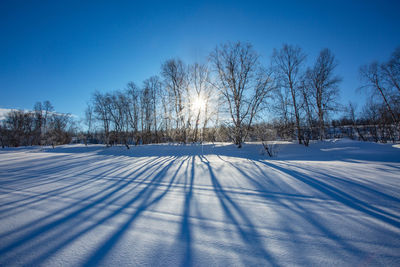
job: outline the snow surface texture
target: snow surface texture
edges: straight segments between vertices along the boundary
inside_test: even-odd
[[[389,145],[340,140],[312,144],[308,147],[287,143],[280,144],[278,157],[270,158],[260,154],[261,144],[247,144],[240,150],[231,145],[153,145],[133,147],[129,151],[120,147],[106,148],[99,146],[66,146],[55,148],[25,148],[0,150],[0,266],[161,266],[316,266],[374,266],[379,265],[400,266],[400,149]]]

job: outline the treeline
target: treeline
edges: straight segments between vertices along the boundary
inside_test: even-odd
[[[206,64],[195,63],[187,66],[181,59],[169,59],[161,65],[160,75],[152,77],[144,81],[141,87],[130,81],[126,89],[105,93],[95,92],[86,111],[87,136],[91,137],[96,130],[102,134],[102,142],[108,145],[117,144],[134,144],[166,142],[231,141],[240,147],[245,140],[297,139],[298,143],[308,145],[310,140],[341,136],[377,141],[398,140],[399,110],[399,94],[395,89],[399,83],[399,48],[395,51],[389,61],[381,64],[375,63],[362,67],[360,72],[365,84],[364,88],[371,88],[371,100],[361,113],[357,113],[353,103],[347,107],[339,102],[339,87],[341,79],[334,73],[338,63],[330,49],[323,49],[312,64],[307,65],[306,55],[300,47],[291,45],[284,45],[279,49],[275,49],[268,66],[261,64],[260,57],[250,44],[237,42],[218,46],[210,53]],[[332,121],[332,114],[344,113],[341,119]]]
[[[167,60],[162,64],[160,73],[145,80],[140,86],[130,81],[124,89],[104,93],[97,91],[93,93],[85,112],[84,129],[74,134],[84,143],[102,143],[107,145],[124,144],[127,148],[131,145],[167,142],[175,142],[180,143],[225,141],[234,142],[239,148],[244,141],[295,140],[300,144],[308,145],[310,140],[340,137],[348,137],[367,141],[386,142],[399,140],[400,110],[400,47],[395,50],[387,61],[381,63],[375,62],[361,67],[359,72],[364,84],[359,88],[360,92],[369,94],[369,101],[358,111],[355,103],[345,104],[339,102],[339,86],[342,79],[336,74],[337,60],[330,49],[322,49],[314,62],[307,62],[307,56],[300,47],[286,44],[279,49],[275,49],[268,63],[262,64],[260,56],[249,43],[236,42],[217,46],[209,55],[205,63],[186,64],[178,58]],[[72,137],[70,116],[54,113],[43,103],[30,112],[12,112],[2,124],[2,144],[12,145],[53,144],[67,143]]]
[[[334,73],[337,63],[331,51],[327,49],[322,50],[316,62],[306,69],[305,62],[306,56],[299,47],[285,45],[279,50],[274,51],[270,66],[262,66],[259,54],[255,52],[251,45],[238,42],[218,46],[210,53],[207,64],[196,63],[187,65],[179,59],[172,59],[162,63],[160,76],[154,76],[144,81],[141,87],[132,82],[123,90],[106,93],[95,92],[87,109],[86,116],[89,137],[95,123],[104,135],[104,142],[108,145],[115,143],[131,144],[173,141],[182,143],[202,141],[214,141],[220,139],[233,142],[240,147],[244,141],[255,135],[253,131],[255,123],[264,122],[272,116],[281,122],[281,129],[278,134],[285,138],[296,138],[301,143],[307,144],[311,138],[325,138],[325,126],[329,113],[337,110],[338,84],[340,80]],[[311,127],[319,127],[316,136],[312,135]]]
[[[387,61],[381,62],[375,62],[365,65],[360,68],[360,74],[363,84],[359,89],[362,92],[369,94],[368,100],[360,112],[356,112],[357,106],[355,103],[350,103],[344,110],[344,114],[341,119],[332,121],[332,127],[336,133],[351,138],[365,141],[384,142],[394,142],[399,141],[400,125],[400,47],[398,47],[391,55]]]
[[[6,146],[16,147],[21,146],[46,145],[52,145],[53,147],[56,145],[70,143],[76,132],[74,122],[69,114],[62,114],[54,112],[54,108],[49,101],[44,101],[43,103],[37,102],[34,106],[33,111],[14,110],[5,115],[5,119],[0,124],[0,143],[3,148]]]

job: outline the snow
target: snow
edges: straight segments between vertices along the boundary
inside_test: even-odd
[[[129,150],[119,147],[71,145],[53,148],[7,148],[0,151],[0,266],[83,266],[280,266],[299,266],[324,265],[356,266],[375,265],[400,266],[400,149],[390,144],[379,144],[346,140],[331,140],[313,143],[306,147],[286,142],[278,143],[279,153],[274,159],[260,154],[261,144],[247,144],[240,150],[229,144],[181,145],[150,145],[133,147]]]

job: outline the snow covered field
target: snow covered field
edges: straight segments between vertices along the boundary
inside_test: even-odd
[[[389,145],[340,140],[311,144],[310,148],[288,143],[279,145],[279,155],[272,159],[260,154],[261,145],[247,144],[240,150],[231,145],[153,145],[133,147],[129,151],[119,147],[107,148],[100,146],[66,146],[55,148],[30,148],[0,149],[0,266],[40,265],[47,266],[161,266],[276,266],[311,265],[360,266],[400,266],[400,149]]]

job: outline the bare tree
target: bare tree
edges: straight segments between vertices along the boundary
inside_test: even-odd
[[[301,84],[300,89],[302,96],[302,108],[305,112],[306,120],[306,126],[303,130],[303,141],[305,146],[309,146],[309,142],[314,136],[314,121],[315,121],[314,117],[313,106],[311,97],[312,95],[311,88],[307,86],[304,77],[303,78]]]
[[[124,93],[120,91],[116,91],[111,94],[107,94],[106,96],[108,99],[107,111],[111,117],[112,124],[114,127],[114,141],[120,144],[124,144],[128,150],[129,146],[127,142],[126,126],[127,110],[128,106],[126,98]]]
[[[48,130],[48,123],[54,111],[54,108],[50,102],[50,101],[47,100],[42,103],[40,102],[36,102],[34,106],[34,127],[35,129],[33,130],[35,134],[34,141],[35,144],[39,144],[41,145],[46,143],[46,134]]]
[[[85,110],[85,119],[84,121],[87,127],[87,133],[85,139],[85,145],[87,145],[87,140],[91,138],[92,133],[93,121],[93,108],[91,104],[89,102]]]
[[[139,93],[140,91],[138,87],[133,82],[129,82],[127,86],[126,94],[128,103],[127,112],[126,117],[127,115],[127,120],[128,124],[133,131],[134,138],[135,140],[135,144],[138,144],[138,135],[139,111],[140,107],[139,106]]]
[[[366,141],[366,139],[357,122],[357,118],[356,114],[357,104],[355,103],[350,102],[347,108],[348,115],[352,126],[355,130],[358,136],[362,141]]]
[[[43,139],[44,130],[42,129],[43,127],[44,118],[43,117],[43,107],[41,102],[37,102],[34,106],[34,114],[35,120],[34,118],[35,130],[34,128],[35,136],[35,143],[37,144],[41,144],[41,140]]]
[[[0,138],[1,148],[2,146],[3,150],[8,143],[8,132],[6,128],[4,127],[2,122],[0,120]]]
[[[400,47],[397,47],[394,52],[393,52],[389,61],[381,65],[382,73],[383,71],[384,78],[389,88],[392,88],[396,90],[398,95],[400,94]]]
[[[328,49],[323,49],[320,53],[313,67],[308,69],[306,75],[307,85],[311,90],[311,94],[313,98],[317,113],[319,128],[320,141],[325,137],[325,119],[329,112],[337,110],[338,106],[337,99],[339,95],[338,83],[342,80],[339,77],[334,75],[334,71],[337,65],[335,58],[331,51]]]
[[[21,110],[14,110],[6,114],[5,123],[5,128],[8,129],[8,134],[7,138],[10,145],[16,147],[23,145],[32,145],[28,143],[29,135],[32,131],[31,132],[31,127],[33,124],[33,120],[32,116],[28,116],[31,114],[25,112]]]
[[[72,127],[74,122],[69,114],[64,114],[55,112],[53,107],[48,100],[42,103],[40,102],[35,103],[33,111],[13,110],[7,113],[4,120],[0,122],[0,141],[2,146],[13,146],[17,147],[22,145],[27,146],[49,144],[53,144],[51,145],[69,143],[71,139]],[[59,127],[61,125],[54,123],[67,116],[63,127]]]
[[[378,62],[374,62],[370,64],[362,66],[360,69],[360,73],[362,77],[366,83],[364,87],[371,88],[372,88],[374,92],[378,93],[382,99],[393,120],[393,121],[397,122],[397,119],[390,102],[389,96],[387,90],[384,86],[384,80],[383,76],[382,71]]]
[[[381,64],[377,62],[373,62],[360,68],[360,74],[365,83],[362,88],[372,89],[371,91],[372,95],[377,95],[382,100],[383,104],[390,115],[392,121],[400,131],[400,60],[400,46],[392,54],[390,60]]]
[[[212,107],[211,109],[210,104],[212,97],[212,87],[210,81],[210,76],[209,71],[207,65],[203,64],[195,63],[190,68],[190,86],[194,92],[190,92],[191,103],[194,114],[194,122],[193,141],[197,142],[199,138],[199,129],[201,125],[203,129],[202,133],[204,136],[204,131],[207,125],[212,114]]]
[[[56,145],[68,143],[71,141],[71,135],[68,131],[68,127],[71,123],[71,118],[70,114],[69,114],[52,113],[48,118],[48,125],[47,138],[48,142],[52,145],[53,149]]]
[[[164,141],[168,140],[169,141],[170,141],[172,128],[172,121],[173,105],[170,104],[170,96],[168,92],[165,91],[167,90],[162,90],[161,93],[162,117],[162,127],[164,134]]]
[[[173,103],[174,110],[176,118],[176,126],[175,130],[178,131],[179,141],[186,142],[186,123],[184,111],[185,107],[184,102],[184,95],[188,85],[187,72],[187,67],[181,60],[177,59],[172,59],[165,62],[162,66],[162,75],[164,79],[165,86]]]
[[[45,100],[47,101],[44,101],[42,106],[43,108],[44,113],[43,116],[43,132],[45,133],[47,132],[47,128],[48,120],[54,110],[54,108],[50,102],[51,101]]]
[[[100,121],[102,124],[105,137],[104,143],[108,146],[110,145],[110,136],[111,120],[111,116],[109,112],[108,111],[109,107],[108,109],[110,99],[104,95],[97,91],[93,94],[93,102],[94,114],[96,115],[96,119]]]
[[[154,108],[153,99],[153,94],[151,91],[152,88],[148,87],[150,86],[145,86],[142,90],[140,95],[141,111],[141,130],[144,142],[149,144],[151,137],[151,128],[153,124],[153,106]]]
[[[215,85],[223,95],[227,104],[229,113],[232,120],[234,132],[234,143],[240,148],[246,136],[246,132],[250,127],[257,112],[270,91],[273,89],[271,75],[260,67],[259,57],[249,44],[238,43],[229,43],[219,46],[212,52],[210,56],[215,68],[217,78],[217,82]]]
[[[148,91],[149,96],[150,100],[151,110],[151,115],[149,118],[149,128],[150,130],[152,124],[152,126],[154,133],[156,142],[159,142],[158,129],[159,129],[158,120],[159,113],[160,107],[161,92],[162,86],[161,82],[158,76],[152,76],[144,81],[143,84],[143,89]]]
[[[291,97],[291,106],[293,109],[297,131],[297,136],[299,144],[303,143],[302,142],[302,138],[300,118],[300,108],[301,104],[300,102],[301,96],[300,83],[303,70],[303,66],[306,56],[302,51],[300,47],[284,44],[280,50],[274,50],[272,59],[274,71],[277,77],[278,83],[283,93],[289,92]],[[285,109],[287,108],[283,107]]]

